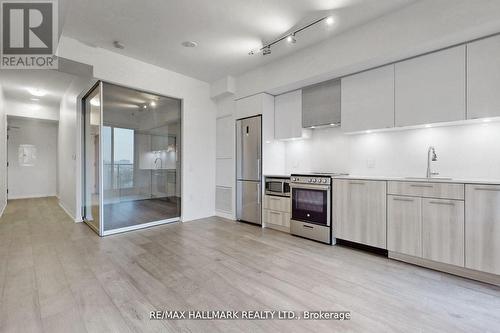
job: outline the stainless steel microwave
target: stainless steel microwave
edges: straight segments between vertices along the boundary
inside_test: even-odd
[[[265,180],[265,191],[266,195],[270,195],[279,196],[289,197],[290,195],[290,179],[286,178],[266,177]]]

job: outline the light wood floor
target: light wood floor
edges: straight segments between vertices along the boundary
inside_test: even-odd
[[[104,205],[104,231],[110,230],[163,220],[175,218],[180,216],[180,201],[174,202],[174,199],[162,198],[155,198],[153,199],[147,199],[131,201],[126,201],[117,203],[107,204]]]
[[[385,258],[338,246],[331,247],[278,232],[216,218],[210,218],[183,224],[179,223],[101,238],[86,225],[73,223],[57,205],[56,198],[11,201],[0,221],[0,285],[1,289],[0,332],[139,332],[162,331],[205,332],[319,332],[327,331],[382,332],[500,332],[500,288],[390,260]],[[149,321],[149,312],[154,309],[295,310],[351,310],[352,320],[343,322],[321,321]]]

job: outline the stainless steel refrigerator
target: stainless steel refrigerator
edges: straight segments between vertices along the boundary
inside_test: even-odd
[[[262,125],[261,116],[250,117],[236,121],[236,165],[237,169],[236,173],[237,177],[236,194],[236,214],[237,220],[262,225],[261,214],[261,207],[262,151]]]

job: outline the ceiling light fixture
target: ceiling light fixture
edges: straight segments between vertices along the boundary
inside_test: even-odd
[[[193,48],[198,46],[198,43],[197,43],[193,41],[185,41],[181,43],[181,45],[187,48]]]
[[[113,46],[118,49],[124,49],[125,47],[123,43],[119,41],[115,40],[114,42],[113,40]]]
[[[327,25],[331,26],[334,22],[334,18],[331,16],[323,17],[308,24],[271,42],[262,46],[259,50],[251,50],[247,53],[250,55],[254,55],[258,53],[262,52],[263,55],[267,55],[271,54],[271,47],[280,42],[284,40],[292,44],[296,42],[296,35],[301,32],[319,23],[324,21]],[[188,46],[184,44],[190,42],[185,42],[181,45],[188,47],[192,47],[196,46],[196,42],[194,46]]]
[[[145,105],[144,104],[143,109],[147,109],[147,105]]]
[[[156,106],[156,102],[154,101],[153,100],[150,104],[151,107],[155,107]]]
[[[27,88],[28,92],[32,95],[34,96],[41,97],[45,96],[47,93],[47,92],[41,89],[35,88]]]

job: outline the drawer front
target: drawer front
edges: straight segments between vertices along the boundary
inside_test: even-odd
[[[285,197],[273,196],[265,195],[264,198],[264,209],[287,213],[290,213],[290,208],[291,202],[289,197]]]
[[[446,183],[417,182],[396,181],[388,181],[388,194],[435,198],[451,199],[458,200],[464,200],[464,184]]]
[[[265,209],[263,211],[263,220],[265,224],[270,224],[277,225],[285,227],[289,227],[290,225],[290,215],[291,214],[282,212]]]

